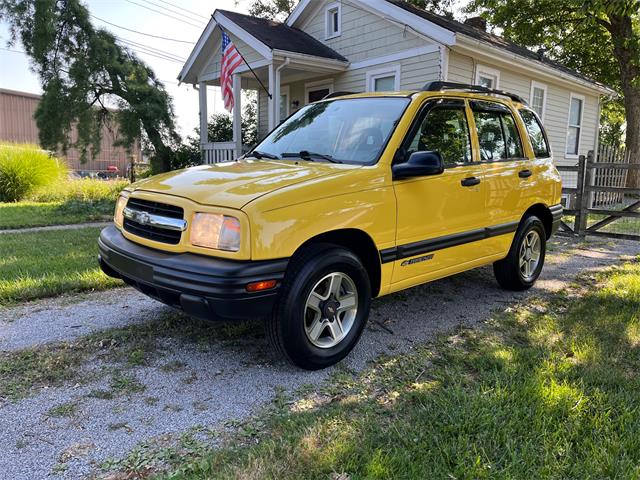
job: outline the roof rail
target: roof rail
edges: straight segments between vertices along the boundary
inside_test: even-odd
[[[470,92],[491,94],[503,96],[527,106],[527,102],[523,98],[518,95],[501,90],[488,88],[483,86],[459,83],[439,81],[433,81],[428,83],[423,87],[422,91],[430,91],[428,92],[447,90],[461,90]]]

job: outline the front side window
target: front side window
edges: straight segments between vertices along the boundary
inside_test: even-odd
[[[567,144],[566,153],[569,155],[578,155],[579,151],[581,133],[583,106],[584,100],[581,98],[572,96],[570,99],[569,120],[567,138]]]
[[[407,157],[418,151],[434,151],[440,153],[446,167],[453,167],[472,162],[469,128],[464,105],[455,106],[443,104],[431,107],[407,146]]]
[[[507,159],[516,159],[524,157],[521,140],[514,120],[509,110],[501,105],[484,102],[474,102],[473,108],[479,143],[481,160],[484,161],[495,161]]]
[[[293,158],[305,160],[360,164],[372,164],[377,161],[402,115],[410,101],[408,98],[356,98],[352,99],[339,99],[317,103],[305,106],[286,121],[255,147],[255,151],[279,158]]]
[[[546,136],[541,123],[536,115],[532,111],[524,109],[520,109],[520,115],[525,126],[536,158],[546,158],[550,156],[550,150]]]

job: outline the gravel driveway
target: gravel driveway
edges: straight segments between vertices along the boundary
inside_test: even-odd
[[[413,345],[430,341],[435,335],[461,325],[472,326],[482,323],[497,309],[504,309],[527,298],[562,289],[582,271],[605,267],[640,253],[640,245],[628,242],[599,242],[579,243],[559,238],[551,243],[546,267],[536,288],[526,293],[505,292],[498,289],[490,267],[472,271],[374,301],[370,322],[358,346],[340,366],[320,372],[306,372],[290,367],[271,354],[259,323],[251,323],[232,334],[208,341],[206,347],[176,335],[163,337],[162,347],[151,363],[129,369],[139,388],[128,390],[126,394],[102,397],[91,393],[107,389],[105,377],[98,375],[92,380],[39,390],[21,401],[0,403],[0,476],[17,480],[39,478],[80,478],[92,474],[106,458],[123,458],[135,447],[150,440],[175,437],[192,429],[215,432],[258,411],[283,392],[291,393],[303,386],[317,386],[333,373],[346,368],[357,371],[381,354],[393,354],[409,350]],[[67,340],[80,341],[89,334],[130,324],[147,325],[156,321],[161,328],[163,319],[175,314],[169,309],[130,289],[119,289],[74,299],[49,300],[0,311],[0,350],[5,352]],[[86,367],[90,371],[107,371],[114,365],[101,356],[91,356]],[[214,445],[218,437],[213,432],[206,437]],[[187,325],[191,320],[183,316],[180,320]],[[233,331],[233,326],[219,326]]]

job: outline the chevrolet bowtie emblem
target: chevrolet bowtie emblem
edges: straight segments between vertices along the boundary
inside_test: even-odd
[[[135,221],[140,224],[143,225],[147,225],[150,223],[151,219],[150,215],[146,212],[136,212],[135,215]]]

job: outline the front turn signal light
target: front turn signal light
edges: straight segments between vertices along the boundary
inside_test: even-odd
[[[268,290],[275,288],[277,284],[277,280],[266,280],[268,281],[263,281],[251,283],[247,284],[246,289],[249,292],[257,292],[261,291]]]

